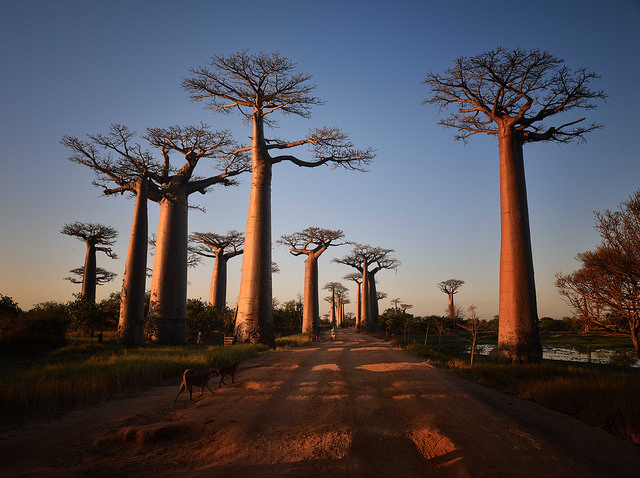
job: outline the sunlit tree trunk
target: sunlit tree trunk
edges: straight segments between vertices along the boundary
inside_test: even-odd
[[[318,326],[319,316],[319,297],[318,274],[318,258],[313,253],[308,255],[305,261],[305,274],[304,297],[302,333],[310,333],[315,331]]]
[[[369,293],[369,301],[370,305],[369,312],[369,331],[377,332],[379,327],[379,314],[378,297],[376,284],[375,279],[375,272],[370,271],[368,275]]]
[[[226,303],[227,281],[227,265],[228,259],[224,254],[223,249],[217,249],[215,255],[215,261],[212,276],[209,299],[210,305],[220,310],[224,309]]]
[[[455,321],[455,315],[454,298],[454,294],[450,291],[448,294],[448,314],[449,318],[451,321]]]
[[[361,316],[361,284],[359,283],[355,283],[357,284],[357,288],[356,317],[356,330],[360,330]]]
[[[527,200],[522,146],[523,142],[511,128],[501,125],[499,137],[500,165],[501,242],[500,266],[499,332],[497,349],[492,353],[496,358],[509,362],[538,362],[542,360],[542,350],[538,332],[538,320]]]
[[[86,242],[86,253],[81,294],[83,298],[95,301],[96,293],[97,266],[96,263],[96,244],[90,240]]]
[[[151,338],[154,342],[166,344],[180,344],[186,342],[187,262],[188,214],[187,195],[186,194],[173,194],[170,199],[165,197],[160,202],[161,209],[160,213],[154,259],[149,316],[149,323]]]
[[[128,250],[123,282],[118,330],[118,342],[125,345],[139,344],[143,342],[143,336],[145,297],[147,254],[148,234],[148,215],[147,211],[148,183],[146,178],[142,178],[137,181],[136,188],[136,201]]]
[[[366,259],[364,259],[362,265],[362,274],[363,272],[362,281],[362,291],[360,309],[360,319],[361,329],[364,331],[370,331],[369,314],[370,306],[369,293],[368,265]]]
[[[262,343],[275,348],[275,337],[273,329],[272,301],[271,226],[271,189],[272,165],[265,145],[262,118],[255,112],[253,123],[252,152],[252,179],[243,258],[242,273],[238,304],[235,334],[239,342]]]
[[[336,325],[336,316],[335,297],[335,293],[334,289],[331,289],[330,312],[330,323],[332,327]]]

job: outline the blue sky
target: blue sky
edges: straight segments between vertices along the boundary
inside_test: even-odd
[[[342,229],[350,240],[394,249],[401,268],[378,273],[378,289],[390,295],[379,304],[382,310],[397,296],[417,315],[444,313],[448,300],[435,284],[452,277],[466,281],[456,297],[460,306],[476,305],[481,318],[489,318],[498,313],[499,210],[497,140],[475,136],[466,145],[453,139],[456,132],[439,127],[437,107],[420,104],[429,92],[421,83],[428,72],[444,72],[459,56],[472,56],[498,47],[548,50],[573,68],[585,66],[603,76],[592,87],[605,90],[609,98],[587,116],[606,127],[588,136],[586,144],[535,144],[524,146],[539,314],[558,318],[570,313],[553,286],[554,274],[576,269],[575,254],[595,246],[599,238],[593,228],[593,210],[614,209],[640,186],[640,160],[637,146],[640,63],[640,3],[635,0],[592,1],[252,1],[66,1],[0,0],[0,123],[0,293],[13,297],[23,309],[46,300],[68,301],[80,287],[64,280],[69,270],[82,265],[85,251],[81,242],[58,233],[64,224],[75,221],[98,222],[114,227],[121,233],[115,247],[119,260],[98,256],[98,265],[119,275],[112,283],[98,288],[98,300],[120,289],[134,202],[126,197],[104,198],[92,184],[92,171],[68,161],[69,153],[59,142],[62,136],[106,132],[112,123],[124,124],[141,134],[148,127],[206,122],[216,129],[230,128],[238,141],[247,141],[250,131],[237,116],[217,116],[190,101],[179,85],[191,68],[206,64],[210,56],[247,49],[255,53],[276,51],[296,62],[299,70],[311,74],[324,105],[315,108],[310,119],[283,118],[273,135],[295,141],[313,127],[338,126],[349,134],[356,147],[374,147],[378,153],[367,174],[325,168],[303,169],[285,163],[273,167],[273,239],[313,226]],[[238,187],[214,190],[191,200],[207,210],[190,212],[190,232],[222,232],[245,229],[249,192],[249,176]],[[304,261],[274,244],[274,258],[282,271],[274,276],[274,296],[284,303],[303,291]],[[340,281],[351,270],[330,261],[349,252],[346,247],[330,248],[320,259],[320,282]],[[189,298],[207,298],[212,261],[189,271]],[[234,307],[239,287],[241,257],[230,260],[228,302]],[[158,206],[150,203],[150,233],[157,226]],[[211,171],[206,163],[198,165],[201,176]]]

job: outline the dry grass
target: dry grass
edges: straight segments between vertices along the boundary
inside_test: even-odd
[[[609,365],[581,363],[546,362],[532,365],[508,365],[493,363],[483,356],[472,368],[468,362],[468,358],[453,354],[447,354],[446,350],[435,347],[419,345],[410,345],[406,348],[410,353],[424,358],[432,364],[445,367],[454,373],[473,381],[540,404],[546,407],[575,417],[587,423],[604,429],[626,440],[640,445],[640,409],[636,398],[640,396],[640,370],[632,368]]]
[[[204,347],[189,346],[120,348],[111,344],[100,344],[75,341],[70,345],[32,363],[11,363],[3,360],[0,387],[0,422],[7,425],[18,424],[26,419],[50,417],[91,404],[119,397],[133,395],[153,386],[167,385],[179,382],[186,367],[198,371],[211,367],[218,368],[237,360],[245,360],[266,351],[267,347],[252,345],[239,345],[231,347],[214,346]]]

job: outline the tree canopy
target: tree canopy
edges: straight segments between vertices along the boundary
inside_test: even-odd
[[[425,101],[451,113],[440,121],[443,126],[457,129],[459,134],[456,138],[464,140],[477,133],[498,134],[501,127],[515,128],[523,142],[540,141],[555,141],[566,142],[575,139],[584,139],[585,134],[602,126],[595,123],[581,125],[585,118],[580,118],[556,125],[547,124],[548,119],[552,116],[573,110],[587,110],[595,108],[594,100],[607,98],[603,91],[590,89],[590,82],[600,76],[583,68],[572,70],[565,66],[563,60],[557,58],[547,51],[535,49],[528,51],[518,48],[511,50],[500,47],[473,57],[461,57],[443,74],[429,73],[423,83],[430,87],[432,93]]]
[[[580,319],[589,327],[613,333],[625,333],[630,337],[636,350],[636,355],[640,357],[640,189],[627,200],[621,203],[619,211],[596,212],[596,230],[600,231],[601,243],[592,251],[587,251],[577,255],[577,259],[583,265],[576,271],[569,274],[556,274],[556,286]]]

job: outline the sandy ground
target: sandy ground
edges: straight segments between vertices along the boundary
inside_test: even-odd
[[[335,342],[327,338],[308,346],[281,352],[241,363],[235,383],[207,392],[194,403],[183,393],[174,405],[178,386],[157,389],[135,398],[112,402],[67,415],[64,419],[11,431],[0,437],[0,476],[54,477],[94,476],[287,477],[542,477],[640,477],[640,448],[566,416],[462,380],[427,365],[377,339],[342,331]]]

